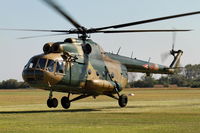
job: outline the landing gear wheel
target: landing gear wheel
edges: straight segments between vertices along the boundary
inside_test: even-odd
[[[50,109],[51,108],[53,107],[52,103],[52,99],[49,98],[47,101],[47,105]]]
[[[53,98],[52,101],[52,105],[55,109],[58,105],[58,100],[55,98]]]
[[[126,95],[122,94],[123,95],[119,96],[118,102],[120,107],[125,107],[127,105],[128,101],[128,97]]]
[[[69,98],[64,96],[63,98],[62,96],[61,103],[62,107],[66,109],[68,109],[70,106],[70,102]]]
[[[58,100],[55,98],[51,99],[50,97],[47,101],[47,105],[49,108],[53,108],[51,107],[56,108],[58,105]]]

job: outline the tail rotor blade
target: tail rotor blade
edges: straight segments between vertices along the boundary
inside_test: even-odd
[[[170,54],[169,52],[166,52],[161,54],[161,60],[163,64],[168,58],[169,58]]]
[[[172,50],[174,50],[176,41],[176,32],[173,32],[172,45]]]

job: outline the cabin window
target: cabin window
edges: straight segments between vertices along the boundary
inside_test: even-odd
[[[57,64],[56,67],[56,72],[59,73],[64,73],[64,63],[60,61],[56,61],[58,62],[55,64]]]
[[[103,77],[105,77],[106,76],[106,72],[104,70],[102,73]]]
[[[54,70],[54,66],[55,62],[52,60],[48,60],[47,66],[47,70],[50,72],[53,72]]]
[[[45,68],[47,59],[41,58],[40,58],[37,65],[37,68],[39,68],[44,70]]]
[[[114,78],[114,74],[113,71],[110,75],[111,78]]]
[[[99,72],[96,72],[96,75],[99,76],[100,75]]]
[[[89,75],[93,72],[89,69],[88,72]]]

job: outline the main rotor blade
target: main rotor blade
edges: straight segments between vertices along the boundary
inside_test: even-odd
[[[79,24],[68,14],[60,7],[54,2],[51,0],[42,0],[55,10],[63,16],[73,25],[74,25],[79,31],[82,26]]]
[[[156,18],[145,20],[139,21],[128,23],[116,25],[109,26],[97,28],[90,29],[95,31],[102,30],[113,28],[119,28],[131,26],[143,24],[148,23],[159,21],[170,19],[181,17],[193,15],[198,14],[200,14],[200,11],[195,11],[197,12],[193,12],[181,14],[169,16]]]
[[[28,31],[41,32],[64,32],[68,33],[70,31],[64,30],[47,30],[33,29],[14,29],[4,28],[0,28],[0,30],[4,30],[15,31]]]
[[[67,35],[69,33],[61,33],[59,34],[54,34],[42,35],[32,36],[24,37],[20,37],[16,39],[29,39],[34,38],[45,37],[54,36],[63,35]]]
[[[134,32],[132,33],[137,32],[181,32],[192,31],[190,30],[107,30],[103,31],[104,30],[100,31],[96,31],[95,33],[129,33]]]

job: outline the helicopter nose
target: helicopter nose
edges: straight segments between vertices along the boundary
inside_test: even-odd
[[[40,57],[35,57],[31,58],[27,64],[27,66],[26,64],[22,73],[22,76],[25,82],[30,83],[28,84],[33,87],[46,88],[44,87],[48,88],[50,85],[54,85],[56,84],[62,80],[64,71],[64,67],[63,63],[55,63],[55,61],[54,60]],[[56,69],[55,67],[56,64]]]
[[[22,76],[25,82],[30,83],[28,84],[33,84],[37,82],[38,83],[43,81],[44,79],[44,72],[40,70],[28,69],[24,70],[23,69]]]

